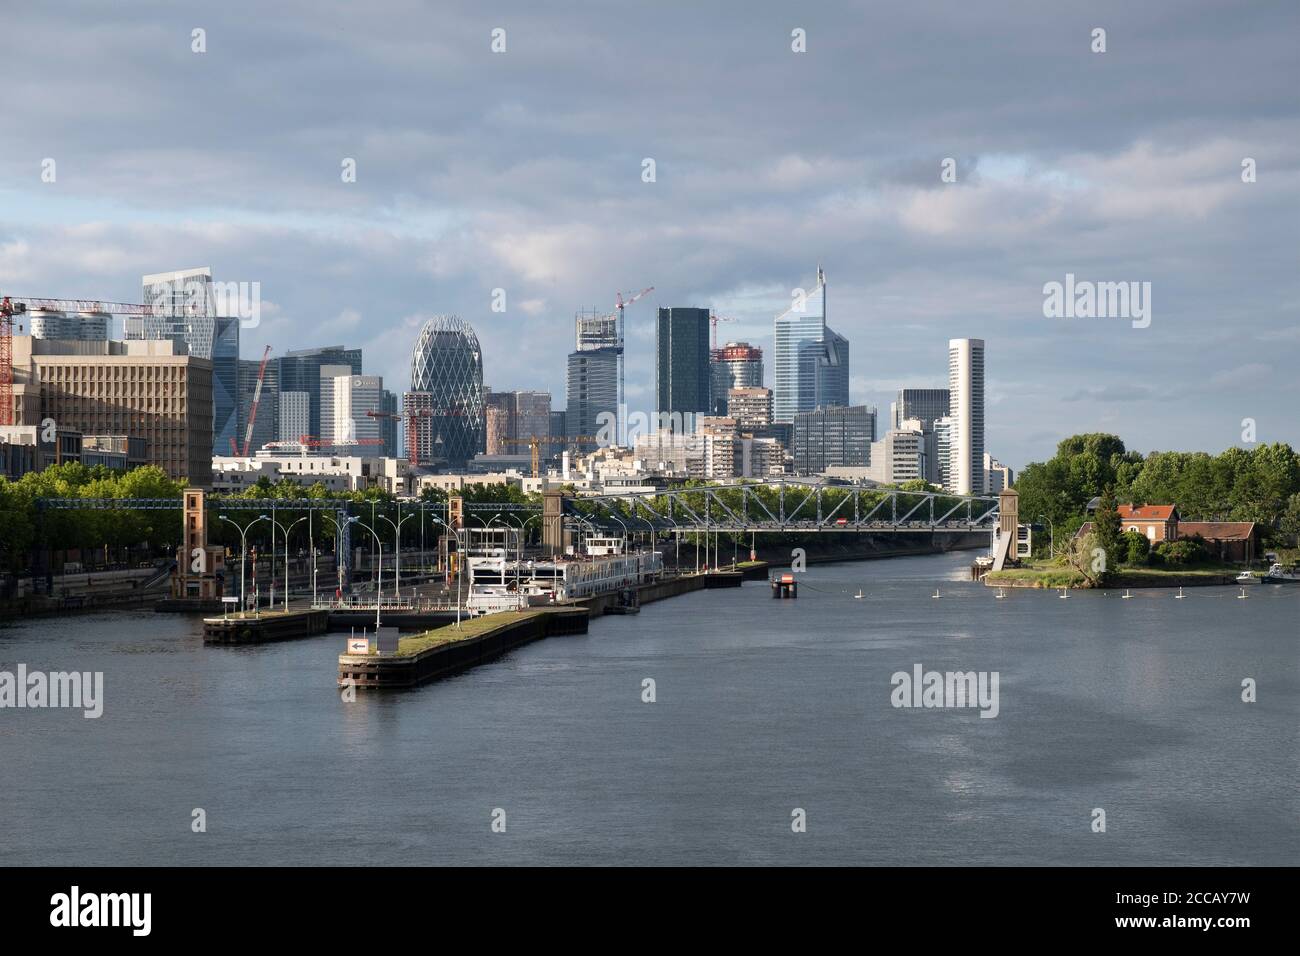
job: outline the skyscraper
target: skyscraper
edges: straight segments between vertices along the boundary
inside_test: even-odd
[[[899,388],[896,402],[891,404],[891,428],[900,429],[904,420],[915,419],[920,421],[924,430],[931,430],[934,420],[947,416],[949,412],[950,391],[945,388]]]
[[[985,449],[985,395],[984,340],[962,338],[949,340],[949,369],[950,415],[953,422],[953,430],[949,474],[950,490],[958,494],[982,494],[984,489],[983,457]]]
[[[573,351],[568,357],[566,384],[566,396],[567,406],[565,422],[569,435],[598,436],[604,425],[612,442],[617,440],[616,417],[619,354],[612,348]],[[588,441],[578,443],[582,447],[591,447],[594,443]]]
[[[657,319],[657,348],[656,379],[658,412],[691,417],[709,414],[711,385],[709,338],[710,331],[709,312],[708,308],[677,307],[659,309]]]
[[[205,267],[142,276],[142,302],[153,307],[153,315],[126,317],[123,336],[127,340],[169,340],[184,345],[190,355],[213,361],[213,455],[230,455],[232,439],[242,443],[239,397],[240,320],[236,317],[219,316],[210,267]]]
[[[423,464],[444,462],[451,467],[463,467],[470,459],[486,450],[482,352],[476,333],[469,323],[454,315],[439,315],[427,321],[419,333],[412,354],[411,389],[404,401],[406,411],[425,410],[430,415],[416,417],[414,443]]]
[[[711,415],[728,415],[728,394],[731,389],[761,387],[763,383],[762,350],[745,342],[729,342],[724,347],[711,351]]]
[[[829,467],[867,467],[871,460],[872,443],[875,439],[876,408],[868,406],[822,408],[797,415],[794,422],[793,453],[796,473],[819,474]]]
[[[275,361],[279,391],[307,392],[309,396],[309,428],[306,434],[319,436],[322,428],[321,413],[320,370],[322,365],[346,366],[350,374],[362,375],[362,350],[337,345],[313,349],[288,351]],[[268,378],[272,371],[268,365]]]
[[[324,392],[322,396],[322,433],[320,437],[324,448],[350,450],[362,444],[370,446],[369,454],[382,453],[383,441],[382,427],[378,416],[370,414],[383,412],[383,379],[379,376],[341,374],[329,377],[328,372],[337,366],[322,366],[322,388],[332,392],[330,404],[331,418],[324,421]]]
[[[826,325],[826,285],[823,271],[819,266],[815,288],[775,320],[773,360],[774,422],[792,423],[796,414],[822,407],[848,406],[849,342]]]

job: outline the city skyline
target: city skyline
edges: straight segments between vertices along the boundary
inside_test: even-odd
[[[317,57],[282,57],[305,42],[296,12],[205,11],[206,53],[191,53],[189,12],[114,10],[67,48],[67,15],[32,7],[11,13],[14,29],[47,53],[49,70],[12,79],[8,104],[25,140],[0,159],[0,292],[134,301],[142,274],[206,263],[223,279],[262,283],[261,326],[241,330],[243,360],[312,340],[367,345],[367,372],[403,388],[411,340],[429,316],[454,312],[472,323],[483,341],[486,381],[563,395],[574,308],[613,309],[616,292],[654,284],[656,292],[627,311],[627,404],[654,408],[654,309],[695,304],[739,319],[726,333],[772,353],[771,324],[819,260],[832,278],[831,325],[857,346],[849,399],[885,408],[898,387],[943,387],[942,341],[983,337],[998,356],[988,381],[989,449],[1014,466],[1049,457],[1059,438],[1082,431],[1123,431],[1136,448],[1217,450],[1241,442],[1242,419],[1256,420],[1258,440],[1300,442],[1300,422],[1272,410],[1294,404],[1296,383],[1287,371],[1300,343],[1292,249],[1300,170],[1296,109],[1285,74],[1287,14],[1265,11],[1243,22],[1209,4],[1144,11],[1102,2],[1084,20],[1022,10],[1012,18],[908,10],[877,24],[846,3],[809,13],[756,4],[741,25],[720,10],[698,11],[687,31],[652,11],[542,12],[509,3],[492,15],[411,13],[413,28],[396,37],[347,8],[318,13],[334,27],[311,38]],[[1044,318],[1044,286],[1070,275],[1093,282],[1150,281],[1155,313],[1145,329],[1117,319]],[[184,140],[153,148],[158,115],[200,116]],[[143,36],[160,55],[117,71],[112,62]],[[670,40],[682,67],[669,79],[657,70],[659,40]],[[735,64],[710,55],[722,39],[755,55]],[[491,54],[488,33],[501,22],[510,36],[506,54]],[[1110,31],[1108,53],[1088,49],[1094,19]],[[1038,70],[1056,76],[1050,96],[1021,81]],[[799,115],[798,138],[764,103]],[[1014,98],[1010,114],[989,116],[989,97]],[[261,81],[274,98],[227,81],[238,75]],[[790,52],[791,28],[807,30],[807,53]],[[356,64],[350,82],[334,83],[337,62]],[[895,90],[890,74],[932,78]],[[56,181],[41,181],[43,159],[57,162]],[[1258,163],[1256,182],[1242,182],[1244,159]],[[344,160],[356,161],[355,183],[340,180]],[[506,312],[492,312],[493,290],[505,290]],[[892,59],[865,56],[856,35]],[[655,181],[642,181],[645,158],[655,159]],[[1217,62],[1213,84],[1194,65]],[[634,28],[641,42],[613,45]],[[424,95],[441,84],[456,97]],[[588,50],[581,67],[565,51]],[[940,179],[951,158],[956,182]],[[79,102],[76,118],[56,104]]]

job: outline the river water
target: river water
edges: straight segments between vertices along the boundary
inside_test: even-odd
[[[1117,594],[1008,591],[1006,600],[966,580],[969,553],[812,567],[802,578],[797,601],[773,601],[764,582],[648,604],[639,616],[595,620],[589,634],[538,641],[480,668],[416,689],[343,701],[334,683],[344,634],[248,648],[203,647],[199,620],[128,612],[22,622],[0,629],[0,670],[103,671],[104,716],[86,720],[79,710],[0,709],[0,762],[4,778],[0,864],[982,864],[1297,864],[1300,855],[1300,587],[1258,586],[1240,601],[1236,587],[1139,591],[1126,601]],[[891,674],[924,670],[998,672],[998,714],[990,720],[971,708],[895,708]],[[1244,678],[1257,681],[1257,702],[1241,701]],[[1093,832],[1094,809],[1105,810],[1105,832]],[[654,680],[655,702],[642,702],[645,679]],[[802,810],[807,832],[792,832],[795,809]],[[497,809],[504,812],[505,832],[491,831]],[[202,810],[207,832],[193,832],[196,809]]]

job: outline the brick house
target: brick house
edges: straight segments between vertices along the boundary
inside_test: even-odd
[[[1153,544],[1165,541],[1177,540],[1179,536],[1179,517],[1176,506],[1140,504],[1135,505],[1121,504],[1116,507],[1120,520],[1121,532],[1136,531],[1144,535]]]

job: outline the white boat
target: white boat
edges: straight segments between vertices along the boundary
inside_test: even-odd
[[[1287,568],[1280,563],[1273,563],[1262,580],[1268,583],[1289,583],[1293,584],[1300,583],[1300,567],[1293,565]]]
[[[1244,570],[1235,577],[1235,582],[1240,585],[1255,585],[1260,583],[1260,579],[1248,570]]]
[[[653,551],[625,553],[623,538],[591,538],[585,540],[583,553],[574,553],[541,560],[522,560],[508,554],[510,548],[491,546],[468,549],[466,563],[469,569],[469,596],[465,606],[475,613],[495,613],[615,592],[655,580],[662,571],[662,554]]]

